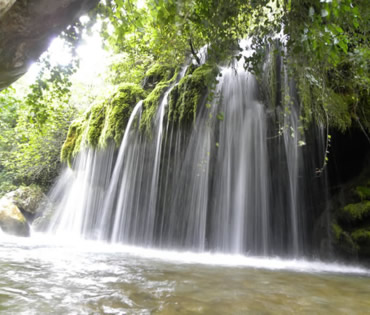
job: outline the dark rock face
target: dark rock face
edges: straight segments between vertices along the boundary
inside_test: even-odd
[[[4,89],[19,78],[27,71],[29,66],[46,50],[51,40],[72,23],[80,16],[96,6],[99,0],[5,0],[1,0],[0,7],[0,90]]]
[[[370,266],[370,147],[367,138],[361,130],[353,128],[345,134],[333,133],[333,141],[330,150],[330,155],[328,166],[330,185],[331,183],[330,218],[331,244],[335,256],[350,261],[359,261]]]

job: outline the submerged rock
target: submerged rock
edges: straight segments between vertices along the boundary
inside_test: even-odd
[[[0,226],[3,231],[9,234],[26,237],[30,236],[30,229],[26,219],[22,213],[16,205],[10,200],[4,197],[0,201]]]

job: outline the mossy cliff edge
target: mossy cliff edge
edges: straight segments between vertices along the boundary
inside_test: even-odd
[[[74,121],[71,125],[68,132],[67,137],[61,149],[61,160],[70,163],[84,145],[95,148],[101,147],[105,147],[109,141],[114,141],[117,146],[120,144],[121,139],[129,118],[134,107],[137,102],[144,97],[145,92],[140,86],[129,83],[124,83],[118,87],[117,92],[109,99],[102,103],[95,104],[80,118]]]
[[[216,79],[218,72],[218,68],[212,65],[205,64],[197,68],[193,67],[189,67],[187,73],[171,91],[169,98],[169,104],[168,119],[175,123],[191,123],[195,122],[198,106],[200,105],[207,95],[208,89],[212,87],[216,81]]]
[[[171,86],[175,85],[169,95],[169,105],[167,111],[168,120],[177,123],[183,123],[192,124],[195,120],[196,114],[199,106],[208,93],[208,89],[215,81],[218,72],[217,67],[211,65],[193,66],[189,67],[184,77],[176,84],[180,69],[170,65],[155,64],[146,72],[142,86],[130,83],[121,84],[111,98],[101,103],[94,104],[84,115],[72,123],[61,151],[61,160],[70,164],[72,160],[83,147],[103,148],[113,140],[117,147],[120,145],[127,123],[134,107],[139,100],[143,100],[143,106],[139,128],[147,137],[151,137],[154,118],[164,94]]]

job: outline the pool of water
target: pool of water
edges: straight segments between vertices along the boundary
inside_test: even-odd
[[[314,314],[370,314],[370,270],[359,267],[298,260],[267,259],[255,257],[163,251],[124,246],[116,246],[91,242],[60,241],[44,235],[37,235],[29,239],[11,237],[0,234],[0,314],[215,314]]]

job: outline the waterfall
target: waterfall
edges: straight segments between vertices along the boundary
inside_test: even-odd
[[[299,109],[293,86],[285,76],[281,81],[285,87],[284,91],[292,100],[284,115],[282,133],[277,136],[276,127],[276,114],[265,105],[260,86],[252,74],[245,71],[242,64],[237,63],[230,67],[220,68],[220,75],[211,104],[207,103],[206,94],[198,108],[196,119],[192,126],[182,126],[166,119],[170,92],[185,74],[185,68],[163,95],[153,122],[152,138],[145,136],[138,128],[142,110],[142,102],[138,103],[132,112],[117,155],[112,144],[103,150],[84,149],[76,158],[72,169],[66,170],[51,193],[51,199],[59,206],[49,229],[55,233],[67,233],[86,238],[150,247],[185,249],[196,251],[208,250],[233,253],[249,253],[261,255],[285,255],[296,256],[312,252],[313,217],[309,212],[318,205],[314,201],[321,192],[309,187],[323,181],[314,177],[315,162],[323,149],[314,143],[310,148],[299,147]],[[313,157],[303,159],[303,151]]]

